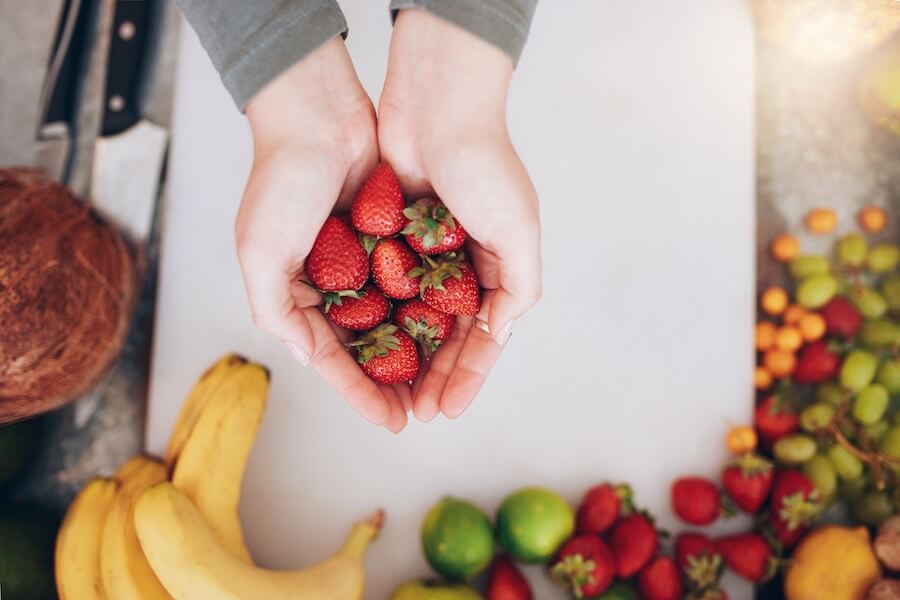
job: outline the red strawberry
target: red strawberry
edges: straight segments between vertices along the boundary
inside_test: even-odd
[[[420,283],[418,276],[410,277],[409,273],[419,267],[419,262],[415,254],[400,240],[393,238],[388,238],[378,241],[371,253],[371,270],[376,284],[388,297],[396,299],[408,299],[418,295]]]
[[[339,217],[329,216],[322,226],[306,261],[305,272],[318,289],[328,292],[333,291],[354,291],[362,288],[369,274],[368,258],[355,233]]]
[[[682,594],[682,583],[679,571],[675,563],[669,556],[658,556],[642,569],[638,576],[638,586],[643,600],[681,600]]]
[[[421,276],[422,299],[431,306],[445,313],[455,315],[475,315],[481,308],[481,296],[480,287],[473,269],[463,258],[453,253],[449,253],[435,259],[425,256],[426,265],[410,272],[411,276]]]
[[[520,571],[515,567],[508,557],[503,556],[496,559],[493,564],[490,571],[487,588],[486,600],[532,600],[533,594],[527,581]]]
[[[856,334],[862,323],[862,316],[853,304],[845,298],[837,296],[833,298],[818,310],[826,322],[826,332],[833,335],[840,336],[846,339],[852,339]]]
[[[383,294],[373,285],[368,284],[364,289],[353,296],[336,296],[336,299],[326,303],[325,311],[330,320],[341,327],[352,330],[363,331],[371,329],[384,321],[390,310],[390,304]]]
[[[453,328],[456,319],[452,316],[439,311],[422,301],[414,298],[397,308],[393,317],[393,322],[399,327],[403,328],[408,333],[427,350],[432,351],[436,350],[440,343],[448,338]]]
[[[354,228],[362,233],[374,236],[383,237],[394,235],[404,227],[406,220],[403,214],[405,203],[397,177],[388,163],[380,163],[371,173],[355,196],[351,208],[351,219]]]
[[[363,370],[370,378],[379,383],[392,384],[410,381],[417,375],[419,364],[415,342],[407,334],[391,324],[383,324],[363,335],[350,345],[358,349],[358,360]]]
[[[691,586],[697,589],[706,589],[714,585],[720,578],[723,568],[722,558],[718,552],[712,540],[704,534],[695,532],[686,532],[679,535],[675,541],[675,554],[678,566],[682,569]]]
[[[613,527],[609,535],[609,543],[616,560],[616,573],[619,578],[627,579],[639,572],[650,560],[657,551],[659,540],[654,526],[647,517],[640,513],[636,513],[621,518]]]
[[[754,583],[762,582],[773,575],[776,564],[771,547],[761,535],[754,533],[747,533],[729,536],[715,540],[716,547],[728,567],[736,573]]]
[[[425,198],[417,201],[405,209],[403,213],[408,220],[402,232],[408,244],[420,254],[429,255],[436,255],[456,250],[462,247],[466,239],[467,235],[461,225],[457,223],[451,213],[440,200],[433,198]]]
[[[797,430],[799,421],[797,416],[788,406],[783,406],[778,397],[773,395],[763,401],[757,408],[755,412],[755,424],[760,435],[766,442],[770,443]]]
[[[772,486],[773,472],[771,463],[756,454],[746,453],[736,458],[733,463],[723,469],[721,477],[723,487],[737,506],[745,512],[753,514],[760,510],[767,498]]]
[[[839,354],[831,352],[826,341],[820,340],[806,345],[800,353],[793,374],[793,379],[800,383],[819,383],[836,377],[840,368],[842,360]]]
[[[686,477],[676,480],[673,484],[671,490],[671,500],[674,512],[684,522],[695,525],[707,525],[715,521],[722,512],[722,499],[719,491],[713,483],[705,478],[695,477]]]
[[[628,485],[622,484],[614,486],[609,484],[600,484],[587,491],[580,504],[577,511],[577,533],[598,535],[602,534],[614,524],[621,512],[630,512],[632,492]]]
[[[804,534],[808,525],[820,514],[822,506],[821,498],[817,488],[804,473],[794,469],[778,470],[775,476],[772,492],[770,523],[775,536],[786,550],[795,544]]]
[[[551,570],[552,575],[561,581],[568,587],[575,598],[594,598],[603,592],[612,582],[615,576],[616,568],[615,559],[607,546],[598,536],[588,534],[574,537],[563,545]]]

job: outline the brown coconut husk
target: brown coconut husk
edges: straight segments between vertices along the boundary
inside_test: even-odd
[[[53,409],[73,399],[95,385],[120,351],[128,327],[136,289],[135,263],[128,247],[117,230],[101,220],[66,188],[32,168],[0,169],[0,424],[15,421]]]

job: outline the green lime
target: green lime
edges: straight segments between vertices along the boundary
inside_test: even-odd
[[[543,563],[550,559],[561,545],[573,534],[575,521],[573,510],[565,500],[556,493],[542,488],[533,487],[523,489],[512,494],[505,499],[498,510],[496,522],[498,539],[501,545],[506,548],[515,559],[527,563]]]
[[[429,511],[422,526],[421,535],[423,549],[428,562],[437,573],[450,580],[467,580],[477,575],[487,567],[494,555],[494,544],[491,523],[480,509],[467,501],[453,498],[444,498]]]
[[[483,600],[482,596],[476,589],[464,584],[448,584],[437,582],[427,582],[413,581],[400,585],[391,595],[389,600]]]
[[[4,598],[19,600],[43,600],[56,597],[53,568],[54,543],[57,524],[55,520],[39,511],[24,506],[0,506],[0,595]]]
[[[599,596],[597,596],[595,600],[640,600],[640,597],[635,589],[629,583],[622,581],[616,581]]]
[[[23,470],[32,459],[40,442],[41,429],[39,420],[35,419],[26,420],[0,427],[0,485],[11,479]]]

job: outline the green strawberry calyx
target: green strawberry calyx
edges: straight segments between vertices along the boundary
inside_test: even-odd
[[[591,585],[595,582],[594,571],[596,567],[596,563],[592,560],[587,560],[580,554],[572,554],[563,558],[552,567],[551,572],[552,576],[568,584],[571,588],[572,593],[575,598],[584,598],[583,586]]]
[[[721,556],[717,553],[710,555],[704,551],[700,556],[692,555],[688,557],[685,573],[692,587],[702,590],[711,587],[717,583],[721,575],[724,568],[724,563]]]
[[[613,488],[620,501],[620,514],[627,515],[631,513],[635,508],[633,500],[634,499],[633,492],[630,486],[623,483],[614,485]]]
[[[819,497],[818,490],[815,490],[806,497],[801,491],[784,497],[781,503],[782,505],[778,512],[778,516],[786,525],[788,530],[792,531],[798,527],[805,526],[815,519],[821,512],[822,505]]]
[[[324,309],[327,314],[332,304],[340,306],[343,298],[349,298],[360,299],[365,296],[365,292],[354,290],[348,290],[328,291],[320,289],[310,282],[299,278],[299,283],[306,285],[315,291],[323,295],[325,307]]]
[[[761,456],[752,452],[747,452],[738,456],[732,463],[739,468],[743,476],[750,477],[769,473],[773,467],[772,463]]]
[[[392,351],[399,350],[400,341],[395,334],[398,329],[395,325],[389,324],[383,324],[366,333],[353,342],[347,345],[358,349],[358,354],[357,359],[359,363],[364,364],[376,357],[386,357]]]
[[[414,268],[407,273],[407,278],[414,279],[420,276],[420,292],[423,293],[429,288],[443,292],[447,292],[442,282],[451,277],[457,280],[461,280],[463,270],[469,267],[464,260],[464,254],[456,252],[449,252],[439,256],[437,259],[428,256],[424,256],[425,264]]]
[[[457,226],[452,215],[443,203],[433,198],[422,198],[404,209],[403,214],[410,221],[400,233],[407,235],[412,235],[421,240],[424,248],[431,248],[441,243],[448,230],[455,230]]]
[[[439,325],[430,325],[424,318],[417,321],[407,315],[404,321],[404,329],[411,337],[422,345],[425,349],[433,352],[440,346],[441,340],[435,339],[440,329]]]

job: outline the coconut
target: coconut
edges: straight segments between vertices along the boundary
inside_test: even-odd
[[[130,318],[136,287],[135,264],[130,250],[117,230],[99,218],[69,190],[32,168],[0,169],[0,424],[15,421],[59,407],[95,385],[120,351]]]

